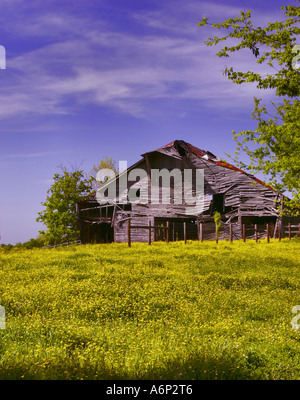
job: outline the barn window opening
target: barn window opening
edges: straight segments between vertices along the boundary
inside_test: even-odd
[[[211,214],[213,214],[215,212],[219,212],[221,215],[224,211],[224,193],[217,193],[219,194],[214,194],[213,196],[211,208]]]

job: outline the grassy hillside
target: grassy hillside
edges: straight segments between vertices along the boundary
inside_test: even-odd
[[[220,241],[218,245],[211,242],[166,243],[141,244],[133,243],[131,249],[124,244],[88,245],[66,248],[0,251],[0,303],[6,309],[6,328],[0,330],[0,379],[300,379],[300,332],[292,328],[291,321],[295,314],[291,313],[293,306],[300,304],[300,240],[251,243]]]

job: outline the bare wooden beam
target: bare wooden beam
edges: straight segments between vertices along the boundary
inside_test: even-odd
[[[114,224],[116,212],[116,205],[114,205],[113,214],[111,224],[112,227]]]
[[[130,224],[130,220],[128,220],[127,227],[128,243],[128,247],[131,247],[131,234],[130,230],[131,228]]]
[[[151,221],[149,221],[148,224],[149,229],[148,236],[148,244],[151,245],[151,233],[152,235],[151,226]]]
[[[144,156],[146,161],[147,171],[149,178],[151,175],[151,169],[150,160],[148,154],[145,154]]]
[[[200,226],[200,241],[203,242],[203,224],[201,221]]]
[[[76,228],[78,232],[77,236],[77,240],[80,240],[80,229],[79,214],[79,210],[77,202],[75,205],[76,213]]]
[[[98,206],[85,208],[79,209],[79,212],[84,211],[95,210],[99,209],[101,210],[103,208],[110,207],[114,207],[114,205],[100,205]]]
[[[104,218],[98,217],[82,216],[80,216],[79,219],[79,221],[90,222],[94,221],[95,223],[100,222],[98,223],[105,222],[111,222],[111,218],[107,218],[103,217]]]
[[[169,242],[169,221],[167,221],[167,228],[166,233],[167,245]]]
[[[131,228],[136,229],[149,229],[149,225],[131,225]],[[168,228],[164,226],[157,226],[151,225],[151,229],[156,229],[165,230],[165,232]]]
[[[186,222],[183,223],[184,231],[184,242],[186,245]]]

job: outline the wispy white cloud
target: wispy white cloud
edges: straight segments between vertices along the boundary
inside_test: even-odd
[[[214,49],[206,47],[203,41],[206,34],[197,27],[197,22],[205,15],[228,17],[237,15],[238,11],[235,7],[212,3],[190,1],[183,7],[180,1],[182,12],[178,12],[175,4],[163,3],[160,9],[154,12],[133,13],[131,18],[151,28],[149,32],[139,35],[126,32],[114,32],[107,24],[73,16],[65,17],[47,13],[37,19],[33,19],[32,24],[22,24],[25,34],[30,35],[39,34],[51,37],[54,41],[39,48],[24,53],[9,60],[8,67],[16,77],[13,84],[11,80],[0,90],[0,99],[2,106],[0,110],[0,118],[28,113],[49,114],[74,113],[74,107],[86,104],[111,107],[122,112],[144,118],[160,111],[159,100],[181,101],[188,100],[227,109],[234,107],[242,107],[256,92],[254,85],[243,85],[237,88],[222,75],[225,60],[216,58]],[[231,59],[238,68],[249,69],[248,57],[243,58],[239,56]],[[151,108],[148,101],[152,101]]]
[[[200,35],[197,23],[201,21],[203,16],[208,17],[211,22],[219,22],[219,18],[224,19],[238,15],[240,8],[231,5],[214,2],[204,1],[186,1],[183,8],[181,0],[174,0],[171,2],[162,2],[160,7],[158,10],[145,12],[142,14],[136,12],[133,16],[134,18],[147,26],[177,35],[185,35],[194,36],[195,34]]]
[[[8,159],[28,158],[47,157],[45,156],[53,155],[61,153],[61,151],[47,151],[45,152],[26,153],[7,154],[4,156],[3,157],[3,158]]]

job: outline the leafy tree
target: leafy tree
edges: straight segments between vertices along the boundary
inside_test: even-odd
[[[220,213],[216,211],[213,216],[215,224],[216,231],[217,237],[219,236],[219,232],[222,224],[221,224],[220,220],[221,222],[221,215]]]
[[[48,195],[45,202],[41,204],[46,208],[38,214],[36,221],[44,223],[48,230],[39,232],[43,237],[46,244],[52,244],[65,242],[77,239],[78,232],[77,228],[76,207],[77,202],[91,192],[91,182],[84,178],[84,174],[83,171],[75,171],[71,172],[67,171],[65,167],[62,167],[62,173],[55,173],[53,178],[54,182],[48,191],[47,190]]]
[[[257,122],[257,129],[244,131],[237,133],[233,131],[235,141],[237,145],[234,160],[240,167],[253,173],[262,172],[275,189],[283,193],[287,191],[292,193],[292,200],[284,203],[298,211],[300,204],[300,107],[299,99],[300,89],[300,70],[297,65],[299,46],[295,44],[299,34],[300,6],[281,6],[285,16],[283,21],[270,22],[266,27],[255,27],[251,20],[251,10],[246,12],[240,11],[240,17],[230,18],[223,22],[210,24],[205,16],[199,26],[210,25],[215,28],[228,30],[226,35],[219,37],[209,37],[205,43],[209,46],[216,45],[222,42],[228,43],[233,39],[230,46],[224,46],[216,55],[220,57],[229,57],[230,53],[239,52],[243,49],[248,49],[258,64],[267,64],[270,68],[270,73],[264,74],[253,71],[242,72],[226,67],[224,73],[227,78],[236,84],[255,83],[258,89],[271,89],[275,91],[274,100],[267,106],[262,103],[262,99],[254,97],[254,109],[252,116]],[[250,162],[247,166],[240,159],[241,152],[249,156]]]
[[[90,181],[92,188],[96,191],[102,184],[106,182],[107,178],[105,181],[98,182],[96,178],[97,178],[97,174],[99,170],[104,169],[110,169],[117,175],[118,172],[116,166],[116,161],[110,157],[103,157],[103,159],[98,163],[100,164],[94,164],[89,174],[85,176],[90,180]]]

